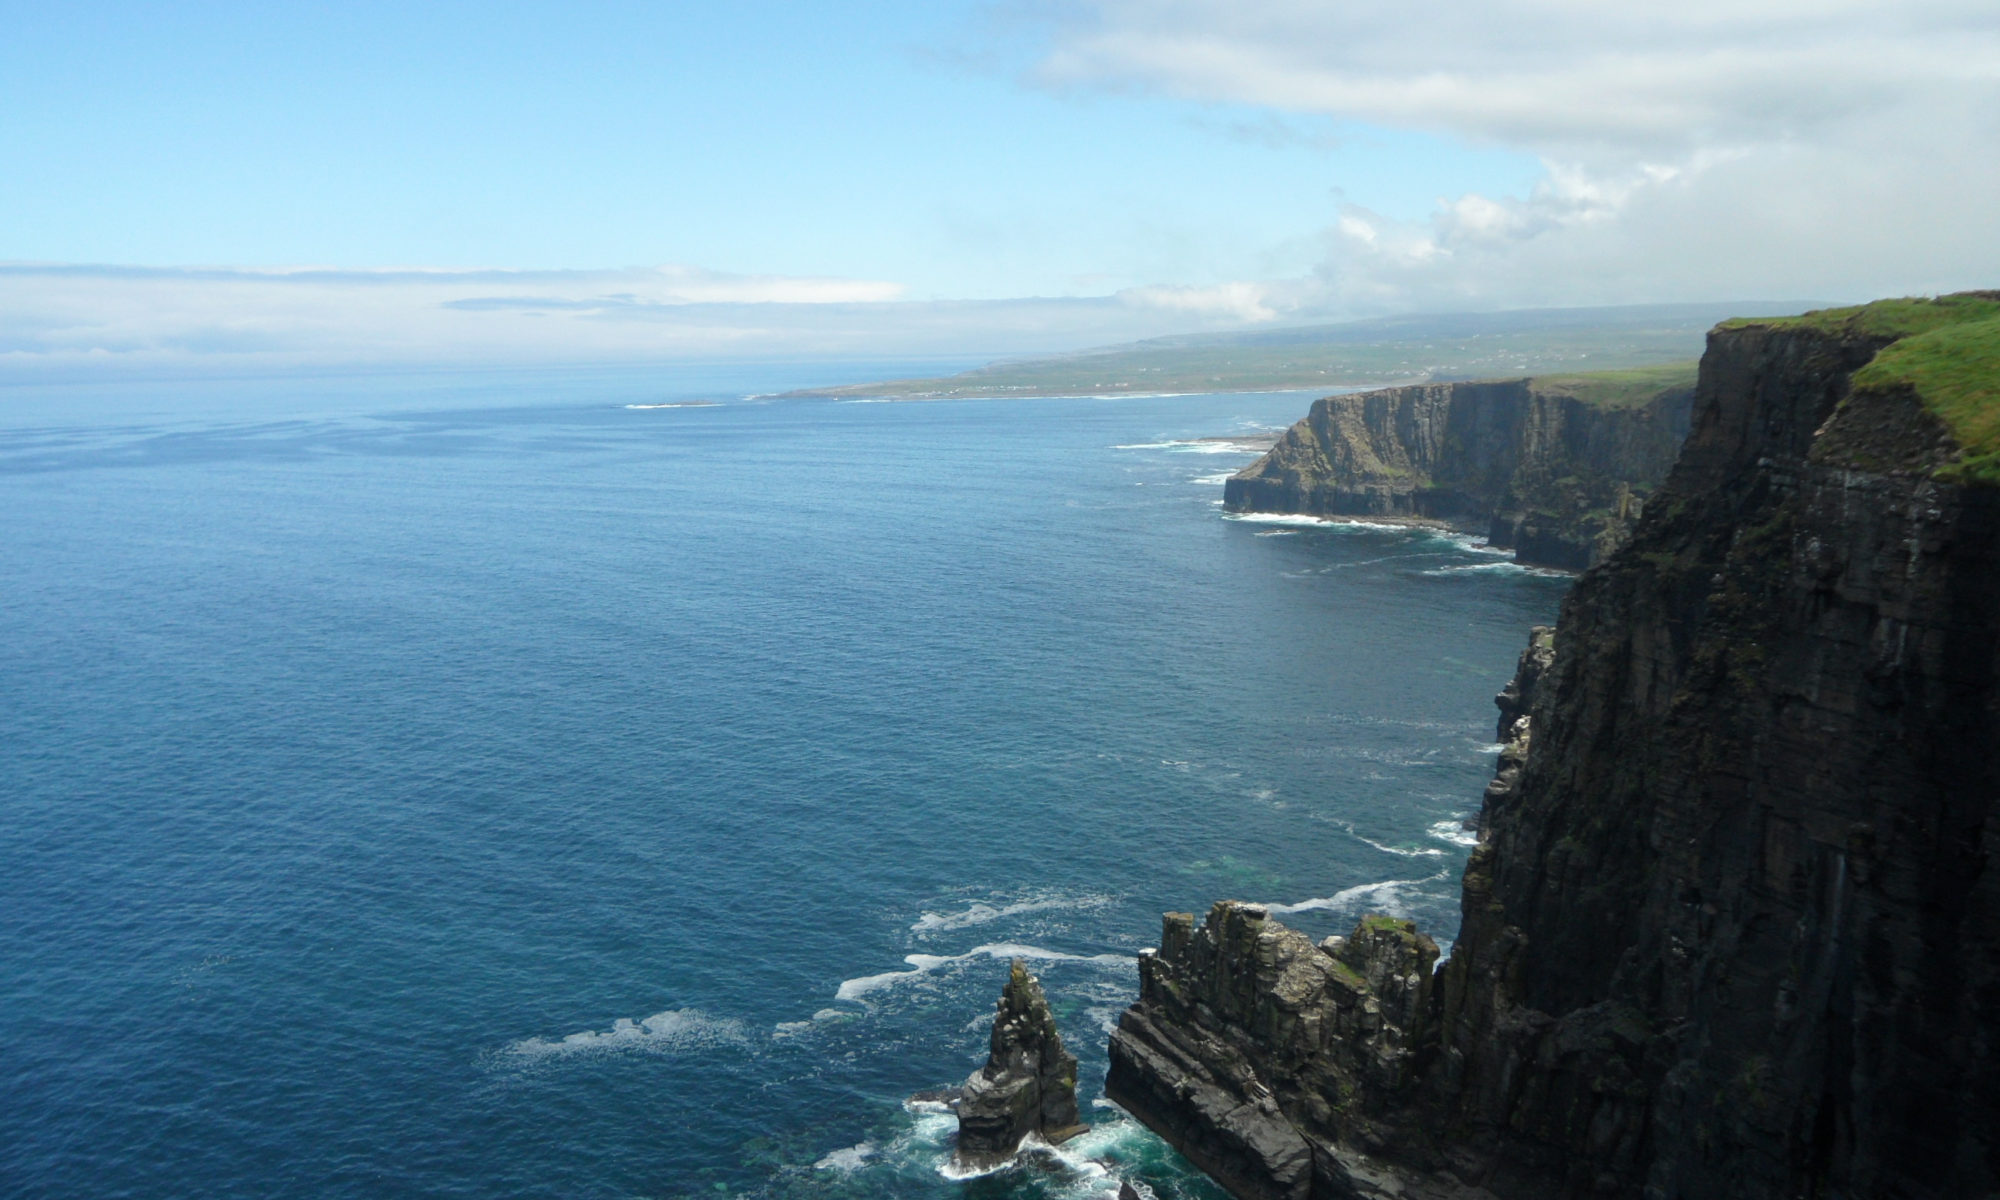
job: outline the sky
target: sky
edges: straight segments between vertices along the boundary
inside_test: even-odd
[[[2000,284],[2000,7],[1991,0],[1621,0],[873,0],[867,5],[773,2],[136,4],[0,3],[0,371],[58,366],[389,361],[600,361],[732,356],[1029,353],[1199,329],[1251,328],[1407,312],[1790,297],[1843,300]]]

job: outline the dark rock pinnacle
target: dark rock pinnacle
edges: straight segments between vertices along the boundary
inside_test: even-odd
[[[1050,1007],[1036,978],[1028,972],[1022,960],[1015,958],[997,1007],[987,1064],[967,1080],[957,1105],[959,1136],[955,1159],[961,1167],[980,1168],[994,1166],[1011,1159],[1027,1135],[1036,1134],[1051,1145],[1067,1140],[1088,1128],[1080,1122],[1076,1097],[1077,1059],[1064,1050]]]

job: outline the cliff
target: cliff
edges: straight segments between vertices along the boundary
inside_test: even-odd
[[[1113,1042],[1108,1092],[1242,1196],[1762,1197],[1959,1197],[2000,1195],[2000,698],[2000,292],[1720,326],[1709,339],[1686,449],[1624,548],[1580,578],[1552,636],[1539,630],[1502,705],[1503,754],[1464,878],[1460,940],[1427,987],[1408,982],[1412,952],[1383,938],[1313,949],[1252,905],[1221,904],[1199,931],[1174,914]],[[1310,956],[1344,964],[1367,988],[1298,985],[1334,970]]]
[[[1667,472],[1687,431],[1694,386],[1691,365],[1582,375],[1399,387],[1319,399],[1270,452],[1226,483],[1224,502],[1230,510],[1430,519],[1484,531],[1495,546],[1515,548],[1518,561],[1580,569],[1600,561],[1626,538],[1647,497]]]

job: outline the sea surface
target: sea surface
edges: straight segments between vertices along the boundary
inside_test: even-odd
[[[1160,914],[1232,897],[1264,901],[1314,936],[1345,930],[1363,910],[1410,914],[1448,942],[1471,814],[1494,765],[1493,703],[1533,623],[1550,621],[1567,580],[1514,567],[1470,538],[1406,529],[1230,518],[1219,509],[1223,477],[1256,455],[1236,438],[1301,417],[1303,393],[879,404],[773,400],[761,393],[826,379],[833,367],[787,366],[26,385],[0,388],[0,1195],[28,1197],[1106,1197],[1127,1177],[1163,1198],[1220,1196],[1160,1142],[1100,1100],[1107,1029],[1136,992],[1135,954],[1157,940]],[[1013,955],[1040,974],[1081,1068],[1088,1134],[1049,1156],[970,1182],[946,1176],[951,1118],[903,1102],[980,1065],[993,1004]]]

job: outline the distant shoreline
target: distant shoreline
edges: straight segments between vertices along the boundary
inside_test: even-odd
[[[819,399],[853,402],[906,403],[966,399],[1085,399],[1107,397],[1136,398],[1166,398],[1225,393],[1270,393],[1333,394],[1429,382],[1425,379],[1410,379],[1395,383],[1342,383],[1318,384],[1279,383],[1252,385],[1218,384],[1200,388],[1173,389],[1103,388],[969,388],[942,390],[894,390],[893,384],[846,385],[837,387],[798,389],[763,397],[776,400]]]

